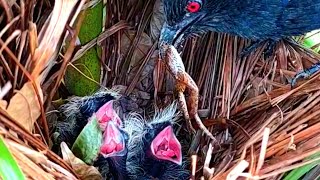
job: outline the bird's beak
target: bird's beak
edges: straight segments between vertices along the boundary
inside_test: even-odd
[[[126,147],[125,143],[127,138],[126,133],[120,129],[122,122],[120,118],[116,112],[113,108],[113,101],[110,101],[105,104],[96,112],[96,116],[98,120],[101,129],[104,133],[103,134],[103,140],[102,145],[100,149],[100,152],[105,158],[110,157],[117,156],[121,156],[125,155],[127,150]]]
[[[165,23],[164,24],[160,33],[160,38],[159,42],[160,46],[164,45],[162,44],[173,45],[175,37],[176,37],[177,33],[176,27],[175,29],[174,27],[167,25],[169,24]]]
[[[165,22],[161,30],[160,35],[159,43],[159,47],[161,50],[161,46],[165,44],[169,45],[173,45],[175,48],[179,48],[179,47],[184,40],[186,34],[185,34],[187,29],[193,25],[195,23],[201,19],[206,15],[204,14],[198,14],[186,19],[182,22],[174,25],[170,25]]]
[[[164,23],[164,24],[161,31],[160,35],[159,44],[159,50],[160,56],[163,60],[164,59],[166,50],[167,48],[165,47],[172,45],[175,47],[178,47],[182,40],[182,37],[179,37],[179,31],[177,27],[173,27],[166,24],[168,23]]]
[[[96,116],[100,125],[100,126],[103,131],[106,127],[106,125],[109,121],[113,121],[117,126],[121,126],[122,122],[120,118],[116,112],[113,108],[113,100],[106,102],[96,113]]]
[[[167,160],[177,164],[180,165],[182,164],[182,156],[181,147],[180,143],[174,134],[172,127],[173,126],[168,126],[162,130],[154,139],[151,144],[151,150],[153,155],[157,158],[163,160]]]
[[[103,140],[102,145],[100,149],[100,152],[105,158],[117,156],[124,156],[127,152],[126,143],[126,134],[120,130],[120,129],[113,121],[109,121],[106,125],[106,128],[103,135]]]

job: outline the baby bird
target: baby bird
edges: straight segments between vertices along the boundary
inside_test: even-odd
[[[91,96],[79,97],[74,97],[69,100],[69,102],[61,106],[60,110],[61,114],[63,121],[59,121],[56,126],[54,135],[53,140],[55,145],[52,149],[55,151],[60,148],[61,141],[64,141],[70,148],[80,133],[87,123],[90,117],[96,112],[106,103],[110,101],[115,100],[118,98],[116,93],[112,91],[102,91],[102,90]]]
[[[104,129],[103,140],[102,145],[100,149],[100,155],[96,161],[95,160],[94,166],[97,167],[102,176],[102,177],[107,178],[111,171],[112,176],[107,179],[120,180],[123,179],[127,179],[126,164],[127,153],[127,149],[126,145],[128,141],[128,135],[122,128],[122,122],[118,115],[114,111],[112,106],[113,100],[108,102],[97,111],[96,116],[98,120],[100,127]]]
[[[176,111],[176,104],[172,104],[161,112],[156,114],[150,122],[147,122],[141,118],[132,116],[124,122],[125,126],[124,130],[129,134],[128,146],[127,144],[128,150],[126,166],[129,178],[136,180],[146,180],[157,179],[161,180],[178,179],[184,180],[189,178],[189,173],[185,168],[186,165],[182,157],[181,146],[174,133],[173,128],[173,123],[177,116]]]
[[[60,152],[59,147],[62,142],[66,142],[70,148],[71,147],[80,133],[92,116],[96,116],[100,127],[103,133],[103,140],[98,157],[94,164],[105,179],[125,179],[126,175],[126,158],[127,150],[126,145],[128,138],[128,134],[121,129],[122,124],[121,120],[113,108],[113,102],[118,99],[118,95],[112,91],[100,91],[91,96],[71,98],[69,102],[61,107],[61,111],[66,120],[57,123],[56,130],[53,141],[54,141],[54,145],[53,150],[56,152]]]

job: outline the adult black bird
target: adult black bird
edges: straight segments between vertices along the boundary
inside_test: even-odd
[[[276,41],[288,37],[301,35],[315,29],[320,29],[320,0],[262,0],[176,0],[163,0],[165,16],[165,24],[161,33],[160,41],[171,44],[179,43],[185,37],[189,35],[203,33],[201,32],[211,31],[228,33],[253,40],[259,41],[268,40],[272,40]]]
[[[138,117],[132,117],[124,122],[124,130],[129,134],[128,146],[128,150],[126,166],[129,178],[133,180],[149,180],[153,179],[164,180],[184,180],[189,178],[189,173],[186,169],[186,162],[182,155],[180,142],[177,139],[173,130],[173,123],[177,116],[176,111],[176,105],[172,104],[161,112],[157,113],[151,121],[147,122],[143,119]]]
[[[189,36],[198,34],[209,31],[228,33],[253,40],[255,43],[244,50],[246,54],[260,45],[265,42],[269,42],[272,46],[269,50],[273,51],[273,46],[277,41],[291,37],[301,35],[316,29],[320,29],[320,0],[232,0],[162,0],[164,6],[165,22],[160,35],[160,47],[163,43],[175,45],[176,49],[184,39]],[[308,76],[311,72],[318,71],[320,63],[309,70],[296,75],[302,77]]]

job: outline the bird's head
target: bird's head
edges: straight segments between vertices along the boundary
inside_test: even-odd
[[[114,101],[114,100],[118,99],[118,93],[114,91],[110,90],[105,90],[101,89],[101,90],[89,96],[79,97],[75,97],[69,98],[67,103],[63,105],[59,108],[60,116],[59,120],[56,125],[54,134],[52,135],[54,143],[52,149],[55,152],[60,155],[61,154],[60,149],[60,145],[62,141],[68,144],[66,145],[72,146],[78,136],[83,129],[87,124],[92,115],[98,111],[101,107],[110,101]],[[112,110],[112,107],[107,109]],[[111,117],[112,116],[116,117],[112,113]],[[106,116],[110,116],[111,115],[107,115],[105,112]],[[110,104],[107,105],[110,106]]]
[[[173,179],[187,179],[188,173],[185,169],[185,162],[182,156],[181,144],[176,137],[173,128],[174,122],[178,116],[176,113],[176,105],[175,103],[160,112],[155,113],[155,116],[148,122],[138,116],[134,116],[130,117],[130,120],[125,121],[125,130],[129,133],[127,167],[129,176],[135,179]]]
[[[100,127],[103,132],[103,139],[102,144],[100,148],[100,155],[96,161],[94,165],[98,168],[104,179],[108,179],[119,180],[126,179],[127,174],[126,169],[126,160],[128,149],[127,150],[128,135],[123,129],[122,124],[123,124],[120,118],[116,112],[113,105],[114,100],[110,100],[99,108],[99,110],[95,114],[97,118]],[[110,173],[112,174],[112,177],[109,177]]]
[[[160,44],[171,44],[177,47],[183,40],[186,35],[201,32],[202,30],[196,28],[197,26],[206,15],[206,11],[204,10],[207,6],[205,0],[163,0],[165,18],[165,22],[160,35]]]
[[[154,160],[159,161],[170,162],[178,165],[182,165],[182,154],[181,145],[174,133],[173,126],[174,122],[178,116],[176,113],[176,102],[161,111],[156,112],[154,117],[148,123],[144,120],[134,116],[131,117],[130,120],[125,121],[125,129],[128,133],[130,138],[128,145],[130,149],[134,153],[143,153],[147,157]],[[141,145],[135,149],[135,147],[139,142]]]
[[[226,29],[232,20],[229,18],[230,9],[235,9],[239,10],[242,7],[236,7],[235,3],[231,3],[227,0],[223,1],[213,0],[162,0],[163,2],[165,21],[160,34],[159,46],[162,47],[163,44],[174,45],[177,49],[188,35],[194,36],[209,31],[228,32],[233,30]]]

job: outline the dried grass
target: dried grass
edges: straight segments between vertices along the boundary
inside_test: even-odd
[[[0,7],[6,11],[0,11],[0,84],[2,88],[8,81],[12,88],[3,88],[0,94],[3,99],[0,104],[0,133],[26,176],[32,179],[35,173],[39,179],[65,178],[69,179],[76,178],[72,168],[50,150],[48,145],[50,132],[45,114],[50,109],[52,101],[61,83],[66,67],[83,55],[88,49],[96,44],[101,45],[103,49],[102,58],[103,70],[100,85],[108,87],[123,85],[125,95],[144,92],[138,98],[154,95],[158,106],[167,104],[173,100],[172,78],[166,73],[162,62],[157,59],[157,42],[153,36],[159,32],[149,23],[154,21],[153,10],[154,0],[141,1],[107,0],[107,12],[104,32],[98,37],[74,52],[74,37],[67,51],[62,54],[61,47],[66,37],[65,24],[73,25],[76,35],[82,19],[75,20],[79,13],[84,1],[59,0],[55,2],[56,8],[47,0],[22,2],[0,0]],[[295,73],[318,61],[319,55],[305,52],[295,45],[279,42],[277,48],[276,55],[267,60],[262,59],[262,47],[244,59],[238,59],[238,53],[250,43],[244,39],[224,34],[208,33],[200,37],[189,39],[184,46],[182,55],[187,71],[199,86],[200,92],[199,114],[205,119],[204,123],[216,135],[218,142],[210,143],[209,139],[198,132],[188,147],[189,154],[198,160],[193,162],[194,179],[199,179],[203,176],[207,179],[234,179],[240,176],[259,179],[279,179],[283,173],[319,159],[304,161],[305,158],[320,150],[320,108],[319,104],[320,98],[319,73],[308,80],[299,82],[293,90],[287,82]],[[5,109],[12,98],[27,82],[31,82],[32,88],[28,89],[36,94],[40,116],[36,117],[34,127],[32,131],[26,129],[26,125],[16,121]],[[149,39],[150,45],[143,44],[145,39]],[[181,134],[185,128],[185,124],[181,124]],[[141,55],[140,59],[135,55],[138,51]],[[124,41],[125,36],[130,41]],[[147,97],[144,101],[151,101]]]

